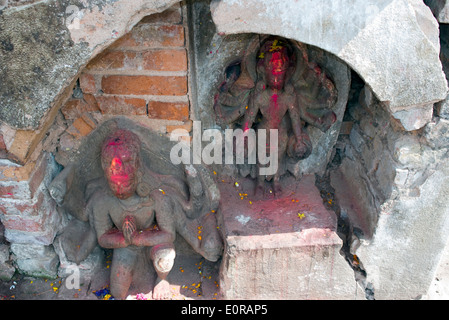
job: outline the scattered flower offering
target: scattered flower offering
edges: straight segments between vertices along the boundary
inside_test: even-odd
[[[144,296],[146,295],[142,293],[138,293],[136,296],[136,300],[148,300],[146,296]]]
[[[110,293],[110,291],[108,287],[107,286],[102,289],[95,291],[92,292],[100,299],[105,300],[115,300],[113,296]]]

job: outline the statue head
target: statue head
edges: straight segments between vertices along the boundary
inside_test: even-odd
[[[140,148],[141,142],[137,135],[127,130],[116,130],[107,137],[102,147],[101,158],[101,164],[110,188],[116,197],[120,199],[126,199],[133,195],[136,191],[138,182],[138,170],[140,167]]]
[[[288,70],[290,66],[290,59],[288,47],[284,40],[276,39],[271,39],[265,42],[261,49],[259,57],[263,57],[263,65],[266,82],[269,87],[280,90],[284,87]]]

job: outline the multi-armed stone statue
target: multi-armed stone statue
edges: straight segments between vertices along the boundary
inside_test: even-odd
[[[180,234],[193,249],[209,260],[217,262],[222,252],[222,240],[217,228],[217,222],[214,213],[218,208],[219,194],[204,167],[185,167],[185,177],[180,176],[181,170],[168,175],[156,173],[148,168],[148,152],[143,153],[141,140],[138,135],[127,129],[117,128],[109,131],[101,146],[100,153],[102,175],[93,174],[93,179],[86,178],[87,182],[81,183],[67,180],[68,174],[64,171],[51,183],[50,192],[63,206],[66,193],[70,199],[71,189],[83,189],[85,205],[83,215],[77,218],[85,221],[84,225],[89,224],[96,237],[85,237],[91,242],[96,239],[101,247],[113,250],[110,284],[111,292],[114,297],[122,299],[126,297],[139,261],[152,262],[157,274],[157,279],[153,291],[153,299],[167,299],[169,292],[168,275],[173,265],[176,254],[174,243],[177,234]],[[89,251],[83,253],[83,257],[73,253],[79,245],[69,237],[65,237],[65,245],[68,256],[80,261]],[[72,166],[64,170],[86,170]],[[151,144],[151,133],[147,132],[149,141],[144,145]],[[92,247],[91,243],[83,247]],[[201,228],[201,236],[197,235]]]
[[[307,158],[312,150],[312,145],[304,122],[314,126],[326,132],[336,120],[336,114],[331,110],[337,99],[337,92],[333,83],[321,68],[316,64],[309,62],[306,48],[299,44],[277,37],[265,37],[260,40],[258,38],[250,44],[241,63],[232,65],[226,70],[226,79],[220,87],[216,97],[215,108],[218,122],[223,125],[231,125],[235,128],[240,128],[244,131],[266,129],[269,136],[271,128],[278,131],[278,139],[275,149],[270,143],[269,137],[267,137],[266,153],[277,152],[278,168],[276,175],[266,176],[259,174],[262,164],[258,161],[255,174],[258,178],[257,190],[268,190],[264,187],[265,180],[272,181],[275,193],[279,193],[281,189],[280,178],[285,172],[287,158],[296,161]]]

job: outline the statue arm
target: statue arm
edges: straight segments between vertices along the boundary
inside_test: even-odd
[[[301,117],[297,103],[297,100],[295,95],[293,95],[293,99],[292,103],[290,103],[288,111],[289,111],[290,118],[291,120],[292,128],[294,135],[298,140],[302,133]]]
[[[255,101],[254,96],[256,95],[251,95],[250,98],[243,120],[243,130],[246,131],[252,128],[253,125],[256,119],[259,109],[258,105]]]
[[[100,236],[98,238],[98,243],[99,243],[101,247],[109,249],[118,248],[123,248],[128,246],[129,245],[125,239],[125,238],[122,232],[117,229],[110,229],[105,232]]]
[[[309,111],[306,107],[303,106],[299,108],[301,111],[301,118],[308,123],[318,128],[324,132],[328,130],[336,121],[336,116],[334,112],[330,110],[320,109],[313,110]]]
[[[107,208],[103,205],[97,205],[97,206],[93,208],[93,221],[97,237],[98,242],[101,247],[110,249],[113,248],[123,248],[129,246],[122,232],[115,227],[109,215]]]
[[[223,92],[219,97],[219,102],[224,105],[228,106],[233,107],[241,106],[245,101],[247,97],[247,92],[241,92],[236,95],[231,94],[233,93],[227,92]]]
[[[330,108],[336,103],[337,97],[337,92],[331,80],[327,78],[325,73],[317,64],[311,64],[308,69],[304,72],[304,78],[302,81],[298,81],[296,85],[297,98],[301,119],[324,132],[328,130],[336,121],[336,115]]]
[[[235,96],[230,93],[226,92],[221,94],[218,101],[222,106],[226,106],[226,108],[233,111],[226,111],[226,115],[222,115],[223,121],[227,124],[232,123],[242,116],[244,112],[245,108],[248,104],[248,98],[250,94],[251,90],[247,90],[236,96]]]

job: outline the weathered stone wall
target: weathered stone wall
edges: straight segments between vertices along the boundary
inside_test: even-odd
[[[361,91],[359,98],[348,105],[346,119],[352,123],[352,129],[340,138],[338,150],[341,163],[336,170],[331,170],[331,183],[334,188],[341,210],[341,215],[349,220],[353,232],[350,236],[349,250],[351,254],[357,255],[367,275],[367,280],[374,289],[376,299],[409,299],[418,298],[426,293],[438,264],[447,239],[449,205],[444,200],[448,195],[447,185],[448,174],[447,161],[449,144],[447,138],[448,122],[442,112],[435,112],[432,121],[422,129],[411,132],[405,132],[400,124],[389,113],[385,105],[377,100],[366,85]]]
[[[55,277],[59,260],[55,254],[51,245],[55,236],[61,229],[61,217],[53,200],[50,196],[47,187],[59,171],[60,167],[56,162],[53,155],[43,151],[36,161],[23,166],[14,164],[8,160],[2,159],[0,187],[1,191],[0,200],[0,219],[5,229],[4,236],[7,241],[15,245],[11,246],[11,261],[14,261],[14,266],[28,274],[47,277]],[[8,277],[12,277],[13,273],[8,273]]]

